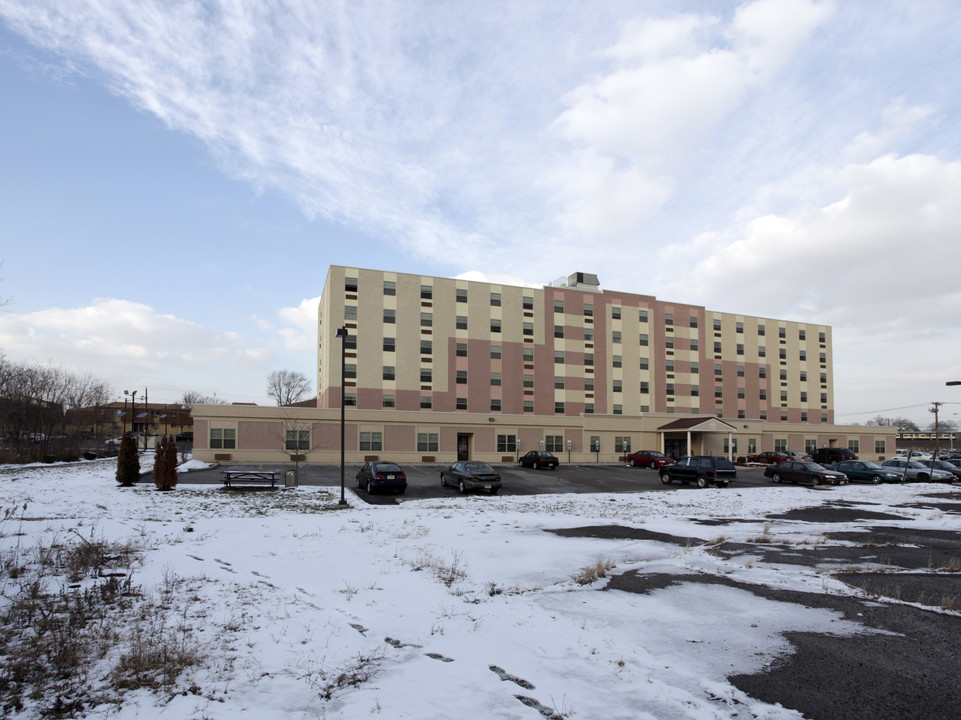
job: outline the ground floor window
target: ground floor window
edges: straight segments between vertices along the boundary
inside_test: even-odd
[[[497,437],[497,452],[516,452],[517,448],[517,440],[516,435],[508,434],[499,434]]]
[[[875,452],[880,455],[886,454],[886,445],[884,440],[875,440]]]
[[[805,439],[805,452],[809,454],[814,451],[817,447],[817,439]]]
[[[418,433],[417,438],[417,448],[418,452],[437,452],[439,448],[438,437],[438,433]]]
[[[209,447],[212,449],[236,449],[236,430],[224,428],[211,428],[210,433],[210,442]]]
[[[285,430],[285,450],[308,450],[309,446],[310,430],[295,430]]]
[[[859,447],[859,440],[848,440],[848,448],[856,454],[860,452]]]
[[[365,432],[360,432],[359,449],[361,451],[382,451],[382,432]]]
[[[775,439],[775,445],[774,450],[778,452],[786,452],[788,448],[787,445],[787,440],[782,438],[778,438],[780,439]]]
[[[545,449],[550,452],[561,452],[563,449],[563,436],[555,435],[547,435],[545,438]]]
[[[631,441],[630,437],[626,436],[616,436],[615,439],[615,448],[619,451],[627,453],[631,452]]]

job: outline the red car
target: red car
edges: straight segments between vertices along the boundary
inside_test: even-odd
[[[773,451],[766,451],[756,455],[748,456],[747,461],[749,462],[765,464],[779,464],[787,460],[793,460],[794,458],[785,452]]]
[[[654,451],[642,450],[628,454],[627,458],[630,465],[650,468],[654,469],[675,464],[674,460],[660,452]]]

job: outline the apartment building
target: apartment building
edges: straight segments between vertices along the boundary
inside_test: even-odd
[[[613,462],[632,449],[658,449],[672,454],[707,453],[735,456],[771,449],[811,450],[823,446],[849,447],[870,460],[894,451],[896,433],[884,428],[834,425],[831,327],[824,325],[740,315],[659,299],[649,295],[603,289],[595,275],[576,272],[564,280],[535,288],[331,265],[318,310],[317,408],[194,407],[195,455],[199,459],[278,461],[294,455],[313,463],[339,461],[341,401],[345,407],[345,452],[349,462],[388,457],[399,462],[447,462],[463,458],[506,463],[528,449],[545,448],[572,462]]]

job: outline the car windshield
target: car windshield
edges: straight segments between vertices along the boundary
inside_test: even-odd
[[[541,457],[553,457],[550,452],[544,451],[538,451],[537,455]]]
[[[393,463],[378,463],[376,466],[376,472],[383,472],[394,473],[402,471],[399,466]]]
[[[490,473],[494,472],[492,468],[487,463],[479,462],[468,462],[463,465],[466,471],[473,473]]]
[[[862,465],[864,468],[874,470],[883,470],[885,469],[876,463],[872,462],[863,462]]]
[[[820,471],[824,469],[820,464],[812,462],[806,462],[802,463],[798,463],[806,469],[816,471]]]
[[[925,466],[918,462],[912,461],[906,463],[907,466],[913,469],[925,469]]]
[[[649,457],[655,458],[659,458],[664,457],[663,453],[658,452],[654,451],[646,452],[648,451],[643,451],[639,454],[645,455]]]

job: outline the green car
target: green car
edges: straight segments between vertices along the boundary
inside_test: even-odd
[[[876,484],[887,482],[903,483],[903,475],[892,471],[873,462],[854,460],[844,460],[828,467],[828,468],[845,474],[850,481],[870,482]]]

